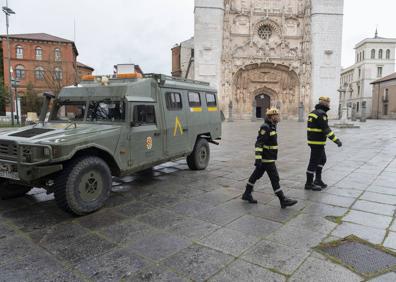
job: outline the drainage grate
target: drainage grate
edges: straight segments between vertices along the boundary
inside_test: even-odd
[[[346,238],[326,244],[321,244],[317,249],[323,253],[340,262],[344,265],[350,268],[359,274],[369,277],[393,270],[396,270],[396,255],[388,250],[385,250],[361,239],[355,236],[348,236]]]

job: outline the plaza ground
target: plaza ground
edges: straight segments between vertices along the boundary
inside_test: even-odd
[[[155,168],[152,173],[115,179],[112,195],[106,207],[98,212],[81,218],[72,217],[57,208],[52,195],[46,195],[43,190],[34,189],[26,197],[0,202],[0,281],[242,281],[363,281],[365,278],[330,260],[313,249],[316,245],[353,234],[374,244],[396,251],[396,123],[392,121],[370,121],[360,124],[362,128],[334,130],[345,145],[340,149],[330,141],[327,146],[328,163],[325,168],[324,179],[330,186],[323,192],[304,191],[305,175],[309,154],[304,123],[285,121],[279,125],[279,144],[280,153],[278,165],[283,189],[288,196],[299,200],[298,205],[282,211],[266,176],[256,184],[254,196],[259,200],[259,205],[250,205],[240,200],[246,181],[253,169],[254,157],[254,143],[260,122],[239,121],[223,124],[223,139],[220,146],[211,146],[212,152],[210,165],[206,171],[189,171],[184,160],[169,163]],[[375,277],[373,281],[396,281],[396,272]]]

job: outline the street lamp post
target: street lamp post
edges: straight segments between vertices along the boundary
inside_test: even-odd
[[[13,10],[8,7],[8,0],[5,7],[4,5],[1,10],[5,13],[6,17],[6,23],[7,39],[8,59],[9,82],[9,90],[11,109],[11,118],[12,126],[14,126],[14,100],[12,90],[11,79],[11,53],[10,48],[9,29],[9,16],[16,13]]]

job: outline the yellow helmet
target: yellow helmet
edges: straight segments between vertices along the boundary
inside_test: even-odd
[[[276,108],[271,108],[267,110],[266,113],[267,116],[278,115],[279,115],[279,110]]]
[[[330,104],[330,98],[326,96],[323,96],[319,98],[319,101],[329,102]]]

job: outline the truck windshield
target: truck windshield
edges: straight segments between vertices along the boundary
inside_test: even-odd
[[[50,121],[83,121],[85,116],[86,108],[86,102],[82,101],[75,102],[63,101],[59,101],[55,107],[54,107],[50,116]]]
[[[58,101],[52,111],[50,117],[50,121],[77,121],[94,122],[98,121],[107,122],[119,122],[125,120],[125,103],[121,101],[112,101],[108,100],[94,101],[89,101],[88,103],[85,101],[71,101],[68,100],[64,101]]]

